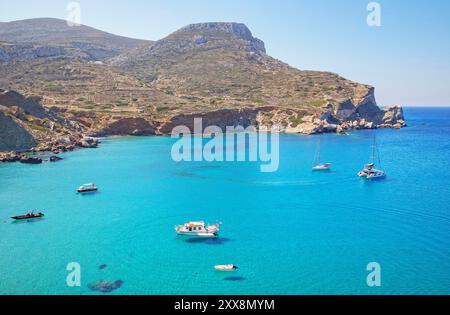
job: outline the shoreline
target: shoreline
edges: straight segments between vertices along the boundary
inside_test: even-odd
[[[119,135],[112,135],[97,137],[87,137],[84,139],[90,139],[86,146],[75,146],[69,145],[65,147],[61,147],[59,153],[51,150],[38,150],[34,149],[18,152],[14,151],[0,152],[0,163],[12,163],[35,164],[39,164],[51,162],[57,162],[63,160],[64,158],[59,157],[59,154],[71,152],[83,149],[94,149],[99,147],[103,140],[134,138],[159,137],[171,137],[171,134],[164,134],[145,135],[131,135],[127,134]],[[327,134],[335,134],[338,136],[350,136],[349,132],[366,130],[389,129],[394,129],[398,130],[407,127],[406,123],[402,128],[384,127],[366,128],[357,126],[357,128],[346,129],[341,132],[326,131],[314,133],[304,133],[283,131],[277,132],[282,135],[299,136],[317,136]],[[204,134],[192,134],[192,136],[204,136]]]

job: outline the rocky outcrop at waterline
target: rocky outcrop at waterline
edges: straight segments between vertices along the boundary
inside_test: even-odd
[[[281,109],[273,107],[269,107],[234,109],[226,109],[203,113],[185,115],[185,114],[175,116],[160,125],[158,131],[163,134],[170,134],[173,128],[177,126],[187,126],[193,133],[194,127],[194,118],[201,118],[203,128],[214,125],[225,131],[227,126],[243,126],[244,128],[251,126],[269,128],[276,126],[280,132],[290,133],[307,134],[305,135],[324,133],[342,133],[347,130],[360,129],[393,128],[399,129],[406,126],[402,108],[398,106],[394,106],[382,109],[373,104],[364,104],[360,106],[353,106],[350,102],[337,107],[330,104],[321,110],[312,113],[304,110],[292,109]]]
[[[128,117],[126,118],[121,118],[108,124],[104,127],[94,133],[95,136],[105,137],[106,136],[124,135],[143,136],[156,135],[156,128],[155,123],[144,118],[136,117],[137,118]]]
[[[212,126],[219,126],[224,132],[227,126],[242,126],[245,128],[249,126],[258,126],[258,115],[262,113],[269,113],[275,109],[272,107],[262,107],[258,108],[227,109],[193,114],[183,114],[172,117],[167,121],[160,124],[158,131],[162,134],[170,134],[175,127],[180,126],[187,126],[193,133],[194,127],[194,119],[201,118],[203,127]]]
[[[26,97],[14,91],[0,90],[0,162],[19,162],[38,165],[37,160],[31,158],[23,153],[44,152],[51,152],[54,154],[70,151],[80,148],[94,148],[98,146],[98,140],[88,136],[82,131],[82,127],[75,121],[68,120],[55,111],[42,106],[40,97]]]

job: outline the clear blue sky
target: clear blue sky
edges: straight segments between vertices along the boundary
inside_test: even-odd
[[[398,104],[403,105],[450,105],[450,1],[440,0],[377,0],[381,7],[381,27],[369,27],[366,22],[368,0],[171,0],[79,0],[81,7],[81,23],[112,33],[132,37],[157,40],[181,27],[191,23],[211,21],[232,21],[245,23],[252,31],[255,36],[265,41],[269,54],[301,69],[324,70],[335,72],[349,79],[375,86],[378,103],[382,105]],[[65,0],[0,0],[0,22],[39,17],[53,17],[66,19],[67,15],[66,6],[69,2]]]

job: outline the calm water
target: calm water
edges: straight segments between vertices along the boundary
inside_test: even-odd
[[[364,182],[355,174],[370,157],[373,131],[354,132],[349,136],[324,135],[320,136],[283,135],[280,140],[280,167],[277,173],[260,173],[258,163],[174,163],[169,156],[173,139],[159,137],[106,140],[97,150],[82,150],[67,154],[62,162],[40,165],[2,164],[0,170],[0,294],[94,294],[87,285],[100,279],[123,281],[123,285],[111,294],[438,294],[450,294],[450,121],[450,109],[406,109],[409,127],[402,130],[376,130],[383,167],[388,173],[388,179],[376,182]],[[223,221],[220,237],[214,240],[199,240],[175,236],[173,226],[189,220]],[[310,170],[319,136],[322,142],[322,157],[335,164],[331,173],[314,173]],[[45,210],[46,220],[29,223],[11,223],[9,217],[33,208]],[[366,265],[373,261],[380,263],[382,270],[382,287],[370,289],[366,284]],[[77,261],[82,267],[82,287],[71,288],[66,285],[66,264]],[[93,180],[102,189],[98,194],[81,196],[74,193],[76,186]],[[216,272],[213,265],[234,263],[241,268],[234,274]]]

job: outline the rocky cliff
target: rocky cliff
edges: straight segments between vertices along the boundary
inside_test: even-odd
[[[34,147],[37,143],[31,134],[11,117],[4,112],[0,109],[0,151],[25,151],[30,149]]]
[[[42,97],[26,97],[14,91],[0,90],[0,152],[14,152],[6,154],[0,154],[0,161],[17,161],[22,157],[20,152],[37,151],[44,151],[56,154],[80,148],[97,147],[97,140],[89,138],[82,130],[83,128],[78,122],[66,119],[56,112],[50,109],[44,108],[41,103]]]

